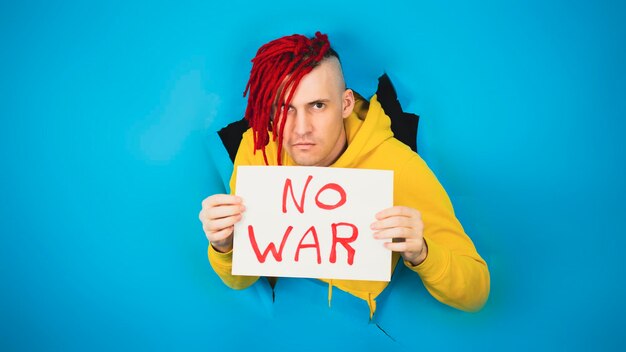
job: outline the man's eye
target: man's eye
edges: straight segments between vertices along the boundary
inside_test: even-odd
[[[314,103],[313,107],[316,109],[320,109],[324,108],[325,104],[320,102],[315,102],[317,103]]]

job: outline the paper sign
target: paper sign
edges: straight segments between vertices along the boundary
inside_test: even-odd
[[[393,171],[318,167],[256,166],[239,166],[237,170],[236,194],[241,197],[246,208],[242,220],[235,225],[234,234],[232,274],[239,275],[389,281],[391,272],[391,252],[382,245],[387,240],[375,240],[370,226],[375,220],[376,213],[393,205]]]

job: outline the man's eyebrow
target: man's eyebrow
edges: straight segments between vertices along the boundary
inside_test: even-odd
[[[306,103],[306,105],[313,105],[319,103],[327,103],[331,101],[329,98],[320,98]],[[294,108],[294,106],[293,104],[289,104],[290,109],[291,108]],[[272,106],[276,107],[276,103]]]
[[[322,99],[317,99],[308,103],[308,105],[311,105],[319,103],[326,103],[330,102],[330,99],[324,98]]]

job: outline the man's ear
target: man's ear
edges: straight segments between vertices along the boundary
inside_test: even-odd
[[[352,112],[354,108],[355,102],[354,94],[352,90],[351,89],[347,89],[343,92],[342,103],[342,116],[344,119],[348,117]]]

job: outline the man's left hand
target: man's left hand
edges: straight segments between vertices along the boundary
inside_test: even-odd
[[[384,210],[376,214],[377,221],[371,224],[371,228],[374,232],[374,239],[390,239],[393,241],[384,243],[385,247],[393,251],[400,252],[403,258],[414,266],[420,264],[426,259],[428,250],[423,235],[424,224],[423,224],[420,212],[412,208],[403,206],[395,206]]]

